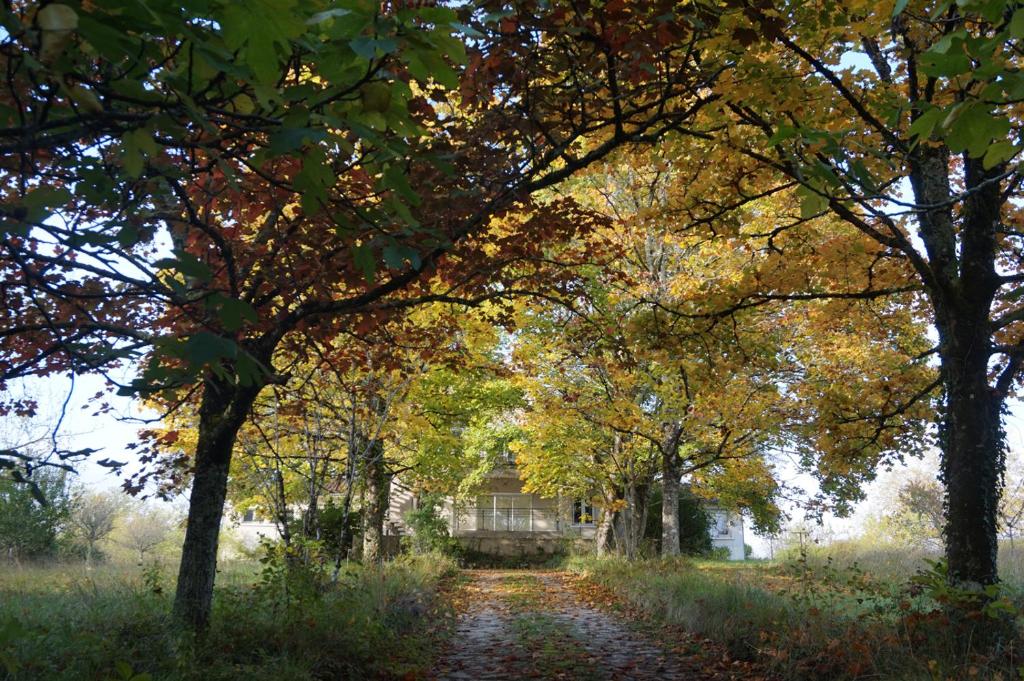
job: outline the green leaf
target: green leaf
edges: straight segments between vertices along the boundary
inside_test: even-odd
[[[284,127],[273,133],[267,152],[275,156],[285,154],[300,148],[307,143],[315,143],[327,139],[327,132],[321,129],[302,127]]]
[[[124,167],[129,176],[137,179],[142,173],[146,157],[156,155],[159,149],[150,131],[144,128],[140,128],[125,133],[122,137],[122,156]]]
[[[310,17],[306,22],[309,25],[315,25],[331,19],[338,18],[348,15],[352,13],[350,10],[342,8],[335,8],[319,12]]]
[[[907,5],[909,0],[896,0],[892,12],[892,17],[895,18],[904,11]]]
[[[307,28],[295,8],[295,0],[257,0],[244,3],[233,2],[227,3],[220,20],[228,48],[237,49],[244,45],[244,61],[252,71],[257,81],[269,85],[277,82],[282,70],[282,56],[290,50],[290,41],[303,33]]]
[[[57,188],[45,185],[37,187],[25,195],[24,202],[25,206],[31,210],[43,210],[63,205],[70,201],[72,197],[71,192],[64,188]]]
[[[117,661],[114,666],[116,672],[121,679],[126,680],[130,680],[134,675],[133,667],[128,663],[124,661]]]
[[[241,328],[245,322],[256,323],[258,319],[258,313],[252,305],[245,301],[237,299],[218,293],[211,297],[211,302],[217,309],[219,319],[226,331],[233,332]]]
[[[236,357],[238,353],[238,346],[234,341],[206,331],[202,331],[188,338],[180,349],[181,356],[195,367],[207,366],[222,359]]]
[[[1024,38],[1024,9],[1018,9],[1013,14],[1008,24],[1008,29],[1012,37],[1019,39]]]
[[[1009,140],[1001,140],[989,146],[983,158],[983,165],[986,170],[994,167],[1009,160],[1020,151],[1020,147]]]
[[[352,40],[349,44],[351,48],[356,54],[365,59],[371,60],[377,57],[378,49],[383,54],[388,54],[394,52],[397,48],[397,44],[395,40],[388,38],[376,38],[365,36],[361,36]]]
[[[351,250],[355,267],[362,272],[367,283],[373,283],[375,277],[376,263],[372,250],[369,245],[364,243],[352,247]]]
[[[334,185],[336,181],[336,176],[327,161],[325,153],[318,147],[314,147],[304,156],[301,169],[295,178],[294,187],[303,194],[301,200],[303,211],[309,216],[319,212],[327,198],[327,189]]]
[[[453,29],[462,34],[472,38],[483,38],[486,36],[481,32],[472,27],[460,22],[455,21],[450,24]]]
[[[802,185],[795,190],[800,200],[801,219],[810,219],[819,215],[827,209],[829,203],[828,198],[807,186]]]
[[[396,270],[400,270],[405,269],[407,260],[414,268],[418,268],[422,262],[422,260],[418,251],[408,246],[400,244],[390,244],[383,249],[383,257],[386,265],[390,268]]]
[[[948,78],[967,73],[972,70],[972,65],[968,56],[962,52],[957,52],[946,54],[929,51],[920,56],[921,72],[928,76]]]
[[[124,248],[128,248],[139,243],[141,239],[141,232],[136,226],[129,224],[125,225],[118,231],[117,238],[118,243]]]
[[[944,137],[952,152],[959,153],[966,150],[973,158],[981,157],[986,153],[992,140],[1004,140],[1011,129],[1010,121],[1003,116],[992,112],[981,102],[969,102],[958,105],[942,124],[949,130]]]
[[[243,386],[251,386],[259,384],[264,374],[264,370],[257,361],[246,352],[240,352],[235,360],[235,369],[239,384]]]
[[[381,183],[385,188],[393,190],[401,196],[409,203],[414,206],[420,204],[421,199],[413,190],[408,181],[405,168],[399,165],[392,165],[384,170]]]
[[[212,271],[208,265],[195,256],[187,252],[179,250],[174,250],[175,258],[166,258],[159,260],[155,263],[155,267],[162,268],[173,269],[187,277],[202,281],[209,281],[212,277]]]
[[[768,140],[767,142],[769,146],[776,146],[786,140],[794,138],[798,136],[799,132],[795,127],[783,125],[780,125],[772,136]]]
[[[920,139],[928,139],[935,128],[943,118],[945,113],[943,109],[936,107],[928,110],[923,113],[913,122],[908,131],[910,136]]]

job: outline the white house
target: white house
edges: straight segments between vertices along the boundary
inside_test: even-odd
[[[443,515],[448,521],[451,533],[470,548],[481,552],[502,555],[518,555],[526,553],[553,553],[564,547],[566,541],[578,540],[591,541],[595,538],[597,513],[588,502],[569,498],[548,498],[522,491],[522,482],[514,466],[499,466],[488,475],[484,487],[470,503],[453,504],[450,500],[443,506]],[[741,560],[745,558],[743,517],[710,504],[706,509],[709,515],[711,540],[714,547],[727,549],[729,560]],[[411,490],[397,482],[392,486],[387,529],[390,533],[405,534],[409,532],[404,519],[406,514],[415,508],[415,497]]]
[[[488,474],[484,487],[471,502],[454,503],[449,500],[443,507],[443,516],[447,519],[451,533],[469,548],[484,553],[509,556],[559,552],[570,541],[590,542],[595,538],[597,513],[589,502],[568,498],[548,498],[522,491],[522,482],[514,466],[500,466]],[[743,560],[745,556],[743,519],[739,515],[709,504],[706,508],[710,522],[709,530],[714,548],[727,548],[729,560]],[[411,532],[406,523],[405,515],[415,508],[416,499],[413,491],[396,478],[391,485],[389,507],[384,529],[385,535],[406,535]],[[262,537],[275,538],[280,537],[276,523],[249,509],[235,519],[231,527],[234,536],[243,546],[254,548]]]

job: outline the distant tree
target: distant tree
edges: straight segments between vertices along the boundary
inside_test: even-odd
[[[90,492],[80,491],[72,498],[70,513],[70,523],[79,537],[85,544],[87,565],[91,566],[97,543],[107,537],[113,530],[115,521],[124,508],[124,497],[116,492]]]
[[[869,540],[907,546],[914,546],[931,551],[941,550],[944,523],[943,490],[933,473],[926,468],[911,468],[901,474],[901,479],[897,484],[881,493],[878,504],[880,512],[868,522],[865,528]]]
[[[909,480],[900,488],[898,496],[901,509],[904,513],[913,517],[917,525],[926,529],[934,536],[940,536],[944,525],[943,502],[943,495],[941,487],[937,480],[930,479]]]
[[[144,561],[147,553],[151,552],[168,538],[174,526],[173,520],[168,513],[158,509],[144,509],[140,508],[126,519],[122,526],[122,534],[121,541],[122,545],[138,553],[140,563]]]
[[[19,562],[24,559],[41,559],[54,556],[58,550],[60,536],[67,524],[70,508],[69,492],[65,472],[44,469],[37,471],[33,478],[37,490],[8,478],[0,478],[0,549],[9,561]],[[38,490],[47,503],[42,503],[34,492]]]

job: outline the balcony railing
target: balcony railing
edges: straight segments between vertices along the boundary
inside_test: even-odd
[[[460,533],[479,531],[520,532],[557,532],[561,530],[561,522],[556,508],[494,508],[470,507],[462,509],[455,514],[453,532]]]

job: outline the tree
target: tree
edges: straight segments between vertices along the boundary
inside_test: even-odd
[[[60,537],[66,527],[71,509],[70,493],[64,472],[45,469],[35,473],[34,480],[45,502],[41,502],[30,487],[9,479],[0,479],[0,547],[8,561],[20,562],[25,559],[39,560],[54,557],[58,551]]]
[[[87,492],[80,489],[71,499],[70,525],[76,530],[78,536],[86,543],[86,564],[91,567],[96,544],[104,539],[112,532],[116,520],[124,507],[124,500],[121,495],[111,492]]]
[[[146,555],[164,543],[170,536],[175,524],[171,515],[161,509],[151,508],[145,508],[140,506],[130,513],[119,526],[119,540],[122,545],[131,550],[138,553],[138,559],[140,564],[144,563]]]
[[[699,222],[689,202],[702,200],[705,185],[695,191],[685,164],[674,166],[660,154],[633,154],[621,166],[601,168],[569,186],[615,220],[614,231],[600,232],[612,257],[589,268],[579,268],[577,277],[537,309],[537,333],[522,352],[531,375],[553,396],[540,411],[545,416],[573,410],[591,425],[647,442],[658,459],[665,498],[662,550],[672,555],[678,542],[677,499],[679,482],[688,475],[696,492],[751,511],[766,530],[779,519],[771,499],[778,490],[770,455],[778,447],[800,452],[800,465],[821,481],[818,507],[846,511],[881,462],[917,452],[927,440],[924,425],[932,414],[922,397],[933,385],[923,325],[905,285],[909,275],[900,263],[882,262],[867,238],[836,220],[792,217],[804,227],[798,238],[776,229],[778,220],[789,220],[789,195],[782,191],[748,202],[745,213],[731,212],[729,224]],[[874,286],[888,299],[875,306],[869,296],[833,300],[801,295],[810,276],[836,287]],[[850,264],[862,262],[869,275]]]
[[[944,534],[950,580],[973,587],[997,581],[997,516],[1005,447],[1001,419],[1005,401],[1019,383],[1022,363],[1019,242],[1017,193],[1022,177],[1016,161],[1021,148],[1013,140],[1020,127],[1020,8],[1016,2],[969,0],[965,2],[898,1],[891,13],[855,1],[825,8],[797,0],[769,8],[751,5],[721,13],[717,45],[735,60],[735,69],[716,83],[716,114],[707,121],[708,156],[701,162],[715,168],[713,182],[733,188],[732,196],[716,201],[694,199],[688,207],[704,221],[715,221],[758,196],[797,188],[803,219],[829,213],[870,239],[881,259],[905,263],[939,337],[936,348],[943,413],[939,421],[946,514]],[[817,281],[810,281],[802,296],[866,297],[878,294],[875,286],[829,291]],[[899,411],[912,402],[902,401],[889,407]],[[802,226],[780,224],[776,233]]]
[[[193,466],[191,503],[174,610],[196,629],[209,622],[218,534],[236,433],[263,387],[286,380],[273,365],[278,352],[304,346],[312,336],[335,337],[379,322],[398,309],[438,298],[473,301],[502,294],[493,266],[507,257],[487,251],[489,221],[626,143],[656,139],[692,118],[714,73],[701,70],[691,48],[702,22],[698,15],[667,16],[660,2],[637,12],[601,5],[508,13],[465,8],[475,54],[468,60],[457,99],[446,94],[461,84],[453,65],[461,61],[466,47],[452,32],[465,29],[451,10],[351,0],[341,8],[329,3],[269,4],[248,12],[229,2],[183,12],[172,2],[128,10],[87,3],[80,11],[21,6],[4,11],[5,110],[8,120],[0,146],[17,164],[10,183],[3,261],[6,303],[2,377],[102,370],[147,355],[140,377],[122,390],[179,398],[194,393],[200,419]],[[542,240],[551,226],[541,218],[523,224],[527,239],[496,238],[497,245],[514,251]],[[650,42],[654,34],[685,39],[680,45]]]

